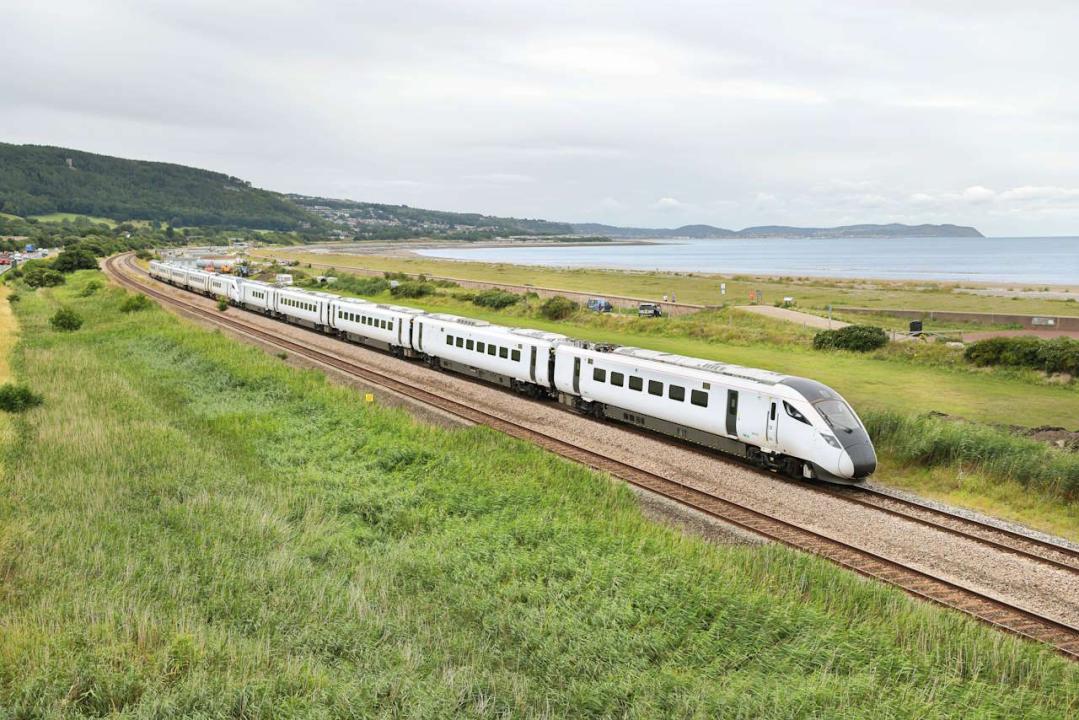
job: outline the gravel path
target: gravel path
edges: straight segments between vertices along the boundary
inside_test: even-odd
[[[1075,626],[1079,626],[1079,574],[1049,566],[829,496],[805,486],[790,483],[724,459],[709,456],[670,443],[569,413],[552,403],[530,401],[497,388],[346,343],[303,329],[239,310],[231,310],[232,316],[322,349],[466,402],[483,411],[493,412],[566,441],[771,514],[830,537],[836,538],[940,577]],[[213,309],[215,302],[169,287],[174,295]]]
[[[760,305],[738,305],[738,310],[768,317],[774,319],[795,323],[807,327],[817,329],[839,329],[850,324],[836,320],[829,321],[828,318],[785,308]]]

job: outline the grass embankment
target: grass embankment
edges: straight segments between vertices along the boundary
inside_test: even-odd
[[[1051,383],[1035,372],[977,368],[962,360],[962,352],[936,343],[898,343],[870,355],[815,351],[810,346],[814,332],[792,324],[726,309],[658,320],[580,312],[563,321],[549,321],[538,314],[539,299],[518,303],[502,310],[490,310],[445,294],[400,300],[385,292],[364,297],[505,323],[526,325],[590,339],[725,361],[815,378],[841,391],[876,430],[903,426],[907,432],[880,433],[875,439],[881,462],[874,479],[1079,540],[1079,458],[1030,439],[1012,437],[1007,430],[920,416],[935,411],[983,424],[1039,426],[1049,424],[1075,428],[1079,403],[1079,385]],[[331,289],[345,294],[352,283],[343,281]]]
[[[17,419],[19,439],[4,450],[16,460],[0,488],[0,704],[14,716],[81,714],[284,716],[671,716],[1066,717],[1079,710],[1079,668],[1039,648],[779,547],[718,547],[644,521],[627,488],[486,429],[450,431],[415,424],[403,413],[364,405],[355,394],[221,336],[179,323],[156,309],[122,315],[118,290],[80,299],[78,288],[96,273],[80,273],[69,285],[28,295],[18,308],[24,331],[15,361],[20,378],[46,394],[46,403]],[[47,318],[62,301],[84,315],[87,324],[70,335],[48,330]]]
[[[0,283],[0,385],[12,381],[11,356],[18,339],[18,324],[12,306],[9,300],[12,295],[12,288]],[[13,438],[13,421],[6,413],[0,412],[0,444],[10,443]],[[0,477],[6,477],[9,458],[4,454],[0,454]]]
[[[989,297],[957,292],[960,284],[943,282],[905,282],[800,278],[760,278],[682,273],[612,271],[593,269],[563,269],[494,263],[451,261],[419,257],[309,253],[294,249],[264,248],[254,251],[255,255],[297,260],[302,263],[328,264],[340,269],[363,268],[385,271],[418,273],[484,281],[557,288],[599,295],[607,294],[656,299],[673,292],[680,302],[705,305],[748,304],[750,291],[762,290],[764,304],[771,304],[787,296],[794,296],[801,309],[821,309],[830,304],[888,309],[944,310],[1027,314],[1079,316],[1079,303],[1023,296],[1015,300],[1004,297]],[[926,329],[965,326],[934,322]],[[720,281],[727,283],[727,295],[720,296]],[[1003,285],[1023,290],[1023,284]]]
[[[95,224],[104,224],[112,228],[117,226],[118,222],[112,219],[85,215],[74,213],[57,212],[49,214],[32,216],[31,219],[35,219],[42,222],[52,222],[56,223],[68,221],[73,222],[82,219]]]

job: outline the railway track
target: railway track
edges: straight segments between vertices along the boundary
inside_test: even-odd
[[[559,455],[604,472],[727,523],[800,550],[824,557],[849,570],[894,585],[914,596],[958,610],[999,629],[1050,645],[1068,658],[1079,661],[1079,629],[1069,625],[911,567],[869,551],[775,517],[733,501],[575,445],[535,429],[461,403],[337,355],[314,348],[158,290],[146,272],[134,265],[131,255],[109,257],[104,264],[106,272],[121,286],[149,295],[188,314],[228,328],[237,333],[283,349],[469,421],[486,426],[540,446]],[[883,510],[874,501],[851,493],[845,499]],[[145,283],[134,279],[126,272],[134,272],[146,278]],[[903,510],[892,507],[884,511],[905,516]],[[966,535],[958,527],[953,531]],[[1013,532],[1026,541],[1031,539]]]

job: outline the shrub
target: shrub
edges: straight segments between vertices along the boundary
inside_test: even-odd
[[[17,293],[14,292],[9,295],[8,299],[9,303],[15,303],[20,302],[21,298]]]
[[[22,279],[28,286],[33,288],[44,287],[51,287],[64,284],[66,280],[63,274],[53,269],[45,267],[37,266],[27,271]]]
[[[826,330],[818,333],[814,336],[813,347],[818,350],[848,350],[858,352],[866,352],[881,348],[888,343],[887,333],[881,328],[873,326],[859,325],[851,325],[837,330]]]
[[[98,265],[97,259],[92,251],[88,248],[77,245],[73,245],[65,248],[52,263],[54,269],[63,273],[70,273],[80,269],[97,269]]]
[[[337,288],[361,295],[375,295],[386,291],[390,286],[388,281],[382,278],[376,277],[361,277],[346,275],[339,277],[335,285]]]
[[[80,297],[88,297],[94,294],[102,287],[101,283],[96,280],[90,280],[79,294]]]
[[[135,252],[135,256],[139,259],[146,260],[150,260],[154,258],[155,254],[151,250],[147,249],[140,249]]]
[[[465,290],[452,293],[452,297],[458,300],[465,302],[473,302],[476,297],[476,293],[470,291]]]
[[[471,302],[476,305],[496,309],[502,309],[517,303],[523,298],[516,294],[494,289],[483,291],[475,295]]]
[[[21,412],[42,404],[43,396],[32,391],[28,386],[6,383],[0,387],[0,410],[12,413]]]
[[[416,281],[402,281],[390,289],[391,294],[397,297],[412,298],[417,298],[432,295],[435,291],[435,287],[433,284]]]
[[[56,331],[69,332],[77,330],[82,326],[83,320],[81,316],[69,308],[63,307],[56,312],[50,319],[50,324]]]
[[[229,306],[229,300],[224,296],[217,296],[217,300],[216,304],[218,310],[223,312],[228,310]]]
[[[568,317],[578,310],[578,304],[563,296],[557,295],[546,300],[540,307],[540,312],[543,317],[553,320],[560,320]]]
[[[152,301],[146,296],[141,293],[129,296],[122,302],[119,309],[124,313],[128,313],[141,311],[147,309],[153,305]]]
[[[1067,373],[1079,376],[1079,341],[1067,338],[1059,338],[1048,340],[1031,337],[995,337],[973,343],[964,350],[964,359],[978,366],[996,366],[1025,367],[1044,371],[1048,373]]]

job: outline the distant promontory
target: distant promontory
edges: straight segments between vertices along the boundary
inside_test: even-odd
[[[896,223],[888,224],[863,224],[823,228],[783,226],[755,226],[736,231],[707,225],[687,225],[676,228],[651,228],[621,227],[595,223],[572,224],[574,233],[585,235],[603,235],[613,238],[700,238],[705,239],[744,238],[900,238],[923,237],[985,237],[982,233],[973,227],[950,224],[931,224],[909,225]]]

